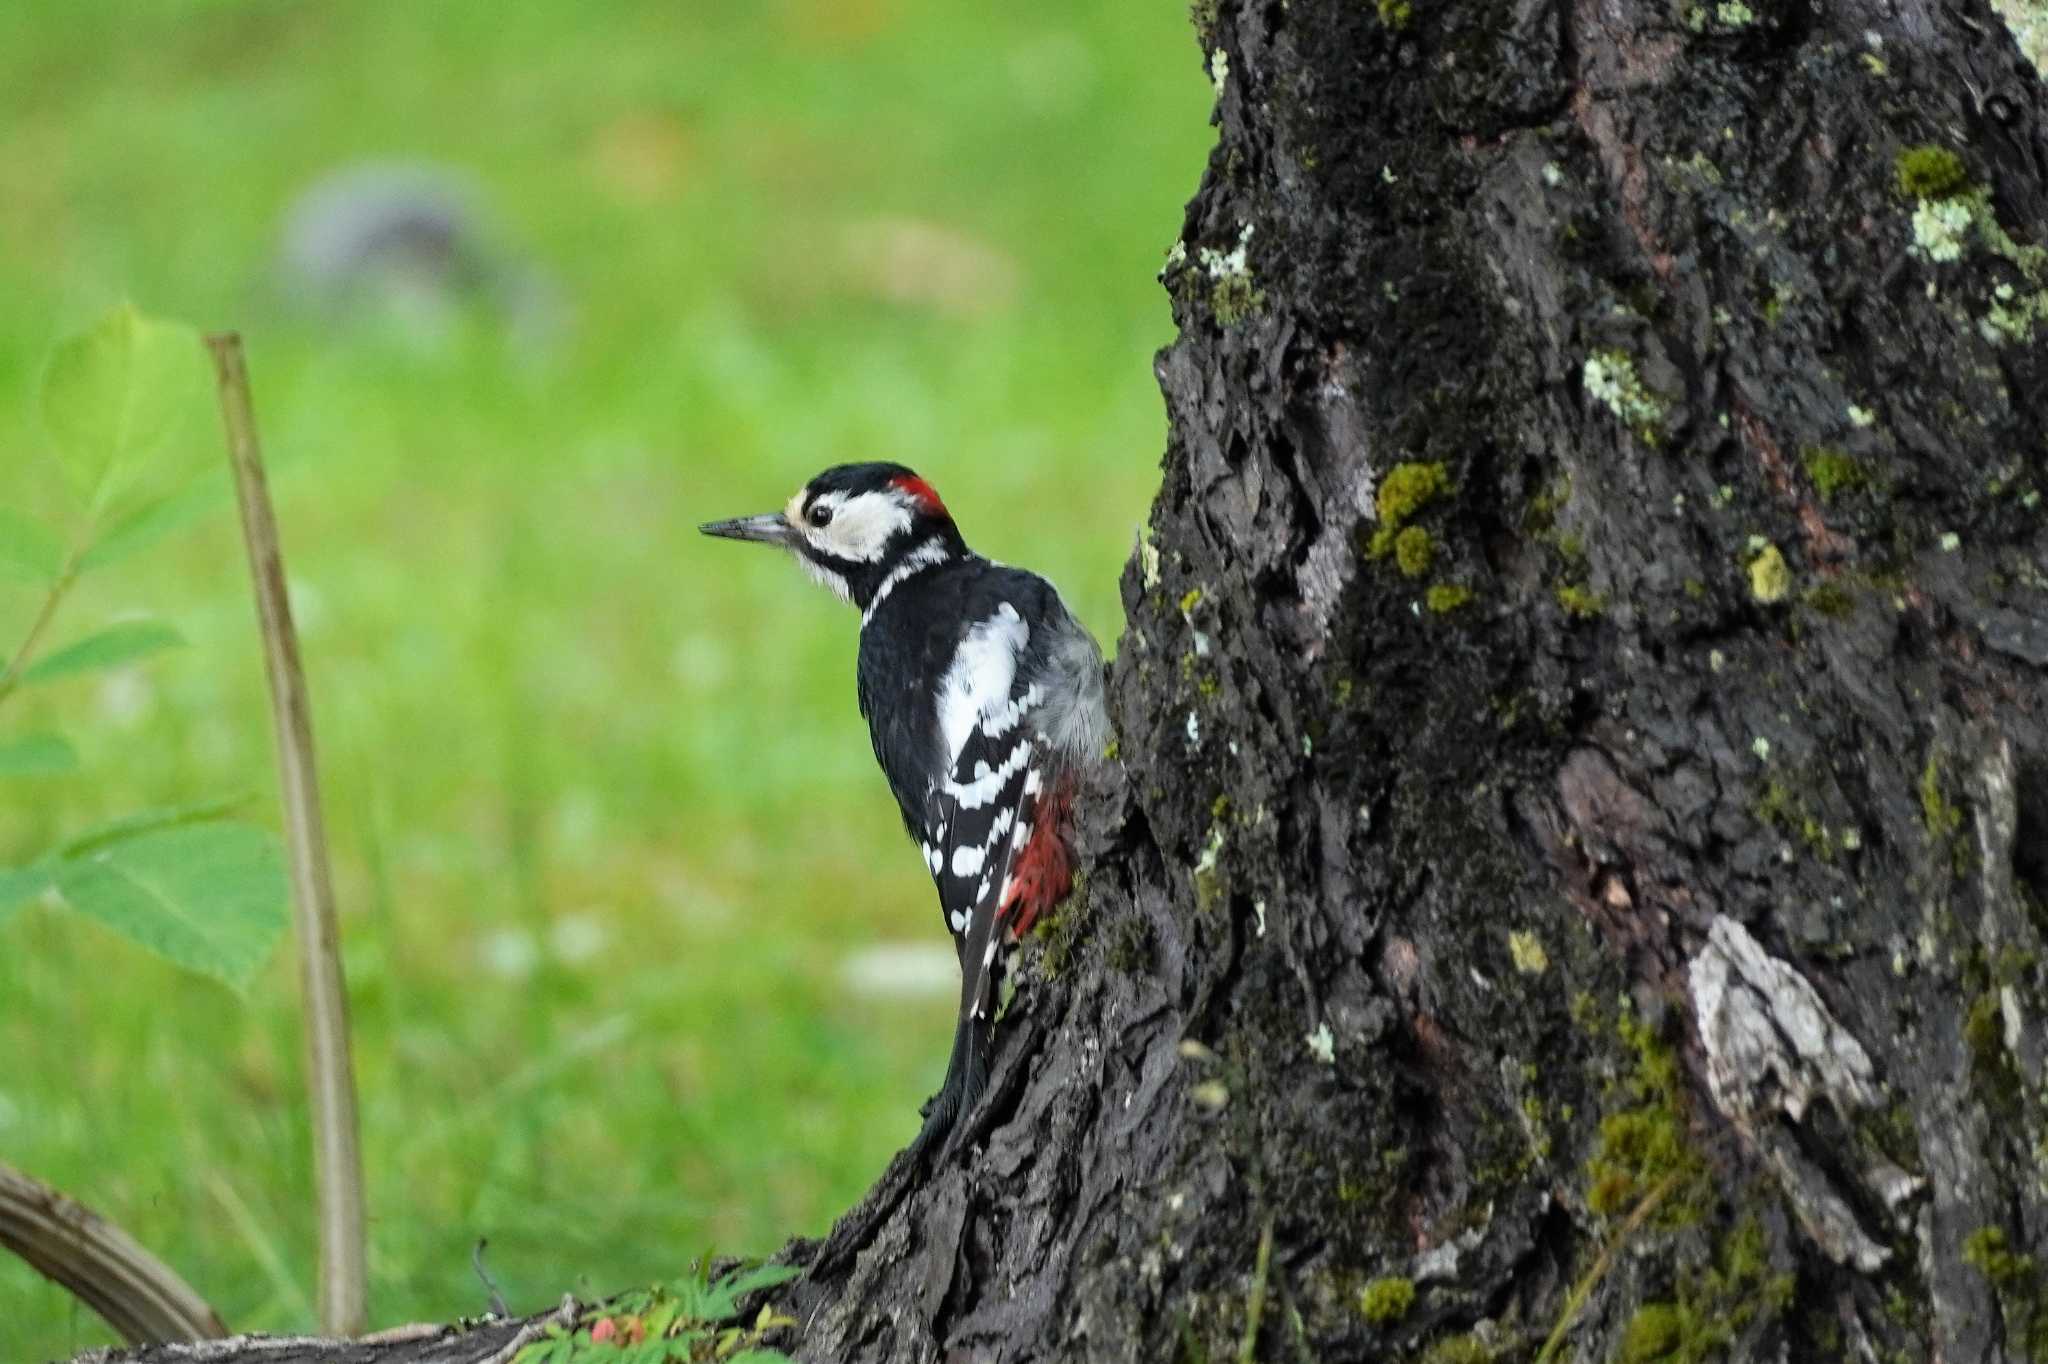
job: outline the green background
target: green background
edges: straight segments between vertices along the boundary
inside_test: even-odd
[[[706,1247],[755,1252],[827,1226],[910,1135],[945,1062],[952,988],[855,987],[848,964],[882,944],[948,953],[919,857],[903,837],[853,702],[854,617],[772,554],[697,536],[700,520],[776,508],[808,474],[841,459],[898,458],[930,477],[977,549],[1046,572],[1110,649],[1120,628],[1116,581],[1155,484],[1165,428],[1150,361],[1171,325],[1155,276],[1211,142],[1202,55],[1178,0],[999,7],[926,0],[591,4],[67,3],[0,7],[0,501],[43,510],[48,443],[34,400],[49,347],[126,297],[156,314],[244,330],[315,697],[357,1035],[376,1324],[482,1311],[469,1248],[480,1235],[515,1308],[672,1275]],[[291,956],[277,952],[245,1003],[60,909],[36,906],[0,927],[0,1156],[104,1210],[193,1281],[239,1330],[311,1326],[311,1195]],[[275,824],[270,732],[242,553],[224,493],[173,537],[86,584],[54,627],[52,645],[137,614],[171,621],[192,643],[132,669],[16,696],[0,711],[0,738],[57,727],[80,747],[84,771],[0,786],[0,864],[121,811],[251,790],[247,816]],[[432,163],[471,186],[505,269],[545,281],[532,315],[429,302],[336,318],[291,305],[274,262],[285,209],[319,175],[366,159]],[[0,1359],[57,1356],[110,1339],[95,1319],[13,1261],[0,1257]],[[0,581],[0,649],[13,650],[38,602],[34,591]],[[214,433],[197,430],[188,457],[218,459]]]

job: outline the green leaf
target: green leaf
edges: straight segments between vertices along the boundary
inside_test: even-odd
[[[136,621],[110,627],[42,658],[22,672],[20,680],[23,684],[35,684],[70,675],[119,666],[163,649],[183,644],[183,637],[176,631],[158,622]]]
[[[764,1263],[736,1273],[720,1281],[720,1286],[736,1300],[760,1289],[777,1286],[791,1281],[801,1276],[801,1268],[782,1264]]]
[[[36,734],[9,741],[0,741],[0,777],[42,776],[63,774],[75,771],[78,765],[77,754],[71,745],[61,737],[53,734]]]
[[[41,583],[53,582],[63,569],[64,551],[60,538],[44,525],[16,511],[0,507],[0,576]]]
[[[272,835],[250,826],[213,824],[166,829],[117,842],[55,864],[56,887],[73,907],[181,966],[215,978],[240,993],[268,957],[285,927],[287,890],[279,849]]]
[[[116,842],[165,829],[215,820],[249,802],[251,795],[245,792],[224,797],[172,806],[149,808],[115,818],[89,828],[68,840],[58,851],[59,857],[76,858]]]
[[[225,475],[201,479],[178,491],[146,501],[110,525],[78,559],[81,570],[99,569],[129,556],[197,519],[224,495]]]
[[[12,914],[47,891],[51,887],[52,879],[48,864],[36,864],[23,868],[0,868],[0,925],[4,923]]]
[[[196,334],[185,326],[147,317],[131,305],[122,305],[87,331],[59,344],[43,377],[43,415],[61,454],[64,471],[75,488],[97,508],[125,480],[146,466],[189,420],[194,396],[206,392],[206,362]]]

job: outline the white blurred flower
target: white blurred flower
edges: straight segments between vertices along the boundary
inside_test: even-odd
[[[601,954],[610,943],[611,933],[605,922],[595,913],[579,913],[565,916],[556,920],[550,929],[549,942],[551,952],[560,961],[572,965],[586,963]]]
[[[540,953],[532,935],[521,929],[503,929],[483,939],[481,953],[485,968],[493,974],[508,980],[523,981],[531,976],[539,963]]]

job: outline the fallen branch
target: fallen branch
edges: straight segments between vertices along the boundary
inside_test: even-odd
[[[228,1330],[212,1307],[178,1275],[117,1226],[75,1200],[0,1161],[0,1244],[17,1254],[33,1268],[88,1305],[130,1344],[202,1341],[226,1336]]]

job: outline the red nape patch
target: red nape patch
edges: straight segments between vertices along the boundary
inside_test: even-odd
[[[1058,789],[1045,793],[1034,805],[1032,835],[1011,864],[1009,891],[997,912],[1011,939],[1019,939],[1030,932],[1038,915],[1063,900],[1072,888],[1072,857],[1068,843],[1073,795],[1072,785],[1062,782]]]
[[[895,477],[890,485],[915,500],[926,514],[943,517],[948,514],[942,501],[934,489],[923,479],[913,475]]]

